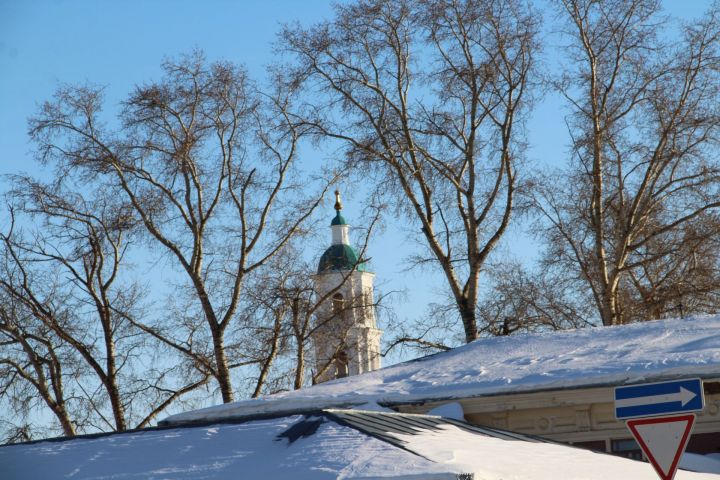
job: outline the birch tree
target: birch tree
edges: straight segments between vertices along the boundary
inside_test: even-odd
[[[62,183],[45,185],[26,178],[16,178],[11,197],[19,206],[18,210],[36,225],[21,231],[16,222],[16,207],[10,207],[10,230],[0,234],[0,255],[3,261],[0,276],[0,364],[4,370],[0,384],[0,399],[17,408],[18,417],[12,421],[37,421],[38,407],[48,407],[64,435],[71,436],[79,432],[118,431],[146,426],[168,407],[188,392],[207,382],[207,378],[188,382],[173,373],[175,369],[171,363],[152,368],[145,363],[152,358],[152,342],[129,324],[127,317],[140,315],[143,298],[138,287],[127,276],[126,251],[132,241],[135,222],[128,206],[103,192],[92,200],[62,188]]]
[[[136,326],[185,357],[190,366],[213,379],[224,403],[235,399],[231,370],[256,363],[258,359],[244,357],[241,338],[227,338],[237,327],[246,279],[281,251],[293,237],[299,233],[324,194],[323,184],[313,193],[314,182],[306,177],[302,186],[295,174],[298,141],[304,132],[288,120],[293,90],[269,87],[263,92],[256,88],[243,69],[226,62],[208,64],[200,52],[163,63],[164,79],[138,86],[126,100],[113,128],[102,120],[102,90],[81,85],[61,88],[30,122],[30,134],[38,146],[41,161],[56,166],[59,171],[84,176],[125,199],[139,220],[153,249],[169,260],[190,295],[185,307],[177,309],[176,323],[149,324],[138,318],[128,318]]]
[[[558,0],[565,24],[569,65],[556,85],[572,111],[567,120],[571,141],[572,159],[568,168],[547,175],[537,203],[547,223],[548,254],[545,265],[584,282],[589,289],[602,325],[615,325],[639,318],[654,319],[669,311],[651,306],[670,301],[669,293],[681,290],[681,271],[700,273],[700,269],[692,267],[695,256],[717,237],[719,169],[717,150],[719,115],[717,99],[720,87],[718,56],[719,28],[716,7],[711,8],[698,22],[677,26],[678,34],[674,36],[665,23],[657,0]],[[717,262],[714,256],[699,262]],[[665,300],[651,298],[663,292]]]
[[[377,192],[392,199],[400,222],[410,221],[428,250],[417,262],[437,267],[445,278],[468,343],[478,336],[476,312],[480,272],[510,223],[520,186],[517,170],[522,156],[522,122],[529,104],[537,42],[537,15],[522,1],[477,0],[407,1],[364,0],[337,6],[335,18],[309,28],[287,27],[281,36],[281,48],[294,58],[287,85],[304,85],[309,101],[298,113],[298,120],[319,138],[340,142],[344,149],[346,165],[356,171],[373,174]]]

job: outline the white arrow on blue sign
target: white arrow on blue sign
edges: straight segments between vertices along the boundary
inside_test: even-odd
[[[698,378],[619,387],[615,387],[615,415],[617,419],[644,417],[698,411],[704,408],[702,381]]]

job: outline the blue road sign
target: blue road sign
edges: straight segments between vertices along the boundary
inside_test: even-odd
[[[704,404],[702,381],[698,378],[628,386],[615,388],[615,415],[617,419],[654,416],[703,410]]]

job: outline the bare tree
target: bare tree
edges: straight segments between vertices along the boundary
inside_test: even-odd
[[[25,397],[41,399],[55,416],[65,435],[74,435],[77,431],[118,430],[144,426],[183,395],[206,382],[207,378],[197,382],[172,381],[174,367],[152,369],[142,368],[143,360],[151,357],[152,347],[144,336],[125,320],[140,311],[142,298],[137,287],[126,278],[126,255],[135,221],[127,205],[102,192],[91,200],[62,188],[65,179],[54,185],[45,185],[26,178],[17,178],[11,196],[23,212],[36,222],[37,227],[26,233],[16,231],[15,208],[10,209],[11,226],[8,232],[0,234],[3,269],[0,279],[0,293],[4,301],[0,313],[0,361],[9,371],[2,384],[3,397],[12,404]]]
[[[68,374],[64,371],[66,366],[71,366],[76,358],[70,354],[72,361],[68,362],[68,355],[47,326],[35,318],[22,303],[18,301],[3,288],[0,292],[0,401],[10,406],[14,413],[13,418],[4,419],[0,431],[6,434],[2,442],[24,441],[31,440],[30,415],[38,410],[37,399],[50,409],[60,426],[62,433],[67,436],[75,436],[75,425],[68,409],[64,381]]]
[[[720,259],[718,255],[719,247],[718,243],[720,228],[717,215],[701,215],[697,220],[680,229],[675,229],[653,240],[640,252],[633,255],[633,262],[639,266],[629,271],[625,283],[621,288],[621,303],[625,322],[657,319],[669,316],[683,317],[690,314],[703,313],[716,313],[720,307]]]
[[[719,75],[717,62],[719,34],[717,11],[714,7],[697,23],[682,26],[679,40],[670,45],[657,0],[610,0],[606,1],[562,0],[558,3],[567,22],[568,53],[572,64],[557,84],[573,111],[568,120],[573,158],[568,170],[547,175],[537,204],[548,223],[548,262],[590,287],[599,317],[605,326],[640,318],[655,318],[658,314],[650,304],[644,312],[623,303],[636,295],[648,299],[661,291],[676,292],[681,278],[671,270],[682,271],[702,245],[717,236],[718,183],[720,171],[717,153]]]
[[[243,70],[229,63],[207,64],[199,52],[176,61],[164,62],[165,79],[138,87],[126,101],[117,128],[111,129],[100,120],[101,90],[85,87],[61,88],[53,101],[46,103],[31,123],[31,135],[38,145],[42,161],[54,163],[61,171],[83,175],[128,200],[154,245],[168,256],[192,293],[192,307],[197,307],[198,317],[185,316],[177,326],[148,325],[139,319],[132,319],[134,324],[186,357],[189,363],[216,380],[224,403],[234,400],[231,369],[258,361],[227,358],[241,353],[241,342],[226,335],[238,315],[246,278],[273,258],[298,233],[323,196],[323,184],[316,195],[311,194],[312,180],[305,179],[304,191],[293,177],[298,142],[303,132],[288,121],[292,89],[277,88],[266,95],[257,91]]]
[[[592,313],[575,283],[561,276],[553,276],[539,271],[530,271],[520,263],[502,262],[488,267],[488,276],[492,279],[490,285],[481,298],[478,315],[480,319],[483,333],[495,336],[504,336],[519,332],[530,332],[548,330],[559,330],[584,327],[591,323]]]
[[[335,18],[308,29],[297,27],[286,28],[282,35],[282,47],[295,58],[288,85],[304,85],[311,99],[297,116],[317,137],[338,140],[345,146],[348,167],[376,174],[377,191],[393,197],[400,216],[410,216],[418,227],[431,254],[418,262],[438,266],[444,276],[463,326],[466,341],[473,341],[478,335],[476,315],[480,271],[507,228],[515,206],[519,184],[516,170],[521,157],[523,115],[528,109],[536,43],[537,16],[523,1],[491,0],[396,1],[364,0],[337,6]]]
[[[83,213],[80,209],[53,196],[48,208],[60,217],[65,228],[58,232],[44,232],[29,242],[24,242],[11,232],[1,237],[6,254],[12,263],[15,278],[0,278],[0,284],[8,295],[23,303],[26,308],[61,340],[71,346],[86,365],[93,370],[104,391],[102,396],[90,396],[89,402],[98,414],[103,418],[101,402],[96,399],[102,398],[111,404],[112,420],[107,421],[109,427],[118,430],[126,429],[125,406],[121,400],[117,348],[118,336],[122,330],[113,315],[111,293],[115,288],[114,283],[123,252],[120,242],[123,231],[100,230],[99,226],[106,225],[101,217]],[[79,294],[67,292],[63,297],[68,303],[53,302],[60,299],[52,290],[63,288],[60,283],[52,286],[38,285],[41,272],[34,271],[32,265],[45,261],[53,262],[67,274],[70,284],[78,286]],[[92,302],[92,318],[96,317],[101,336],[86,335],[85,329],[93,330],[95,326],[71,314],[73,307],[81,311],[83,302]],[[56,244],[49,237],[60,240]],[[80,302],[74,305],[76,298],[80,297]],[[53,227],[52,222],[47,222],[46,226]]]

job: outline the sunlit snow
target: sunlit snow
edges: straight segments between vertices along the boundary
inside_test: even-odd
[[[362,375],[337,380],[294,391],[281,393],[258,399],[237,402],[175,415],[165,420],[171,423],[237,417],[262,413],[301,411],[310,408],[334,408],[355,406],[367,403],[386,405],[418,401],[448,399],[495,394],[608,385],[618,385],[693,376],[707,378],[720,377],[720,315],[683,319],[661,320],[614,327],[602,327],[495,338],[481,339],[453,350],[385,368]]]
[[[292,479],[296,480],[325,479],[457,479],[459,474],[473,474],[476,480],[600,480],[615,479],[656,480],[655,474],[649,464],[561,445],[495,438],[462,430],[452,425],[410,434],[394,434],[405,443],[402,448],[325,418],[316,432],[292,441],[277,436],[301,420],[301,415],[272,419],[248,421],[242,423],[172,428],[106,435],[95,438],[79,438],[0,447],[0,477],[4,480],[35,479],[113,480],[192,479]],[[715,475],[680,472],[675,480],[707,480],[719,478]]]

